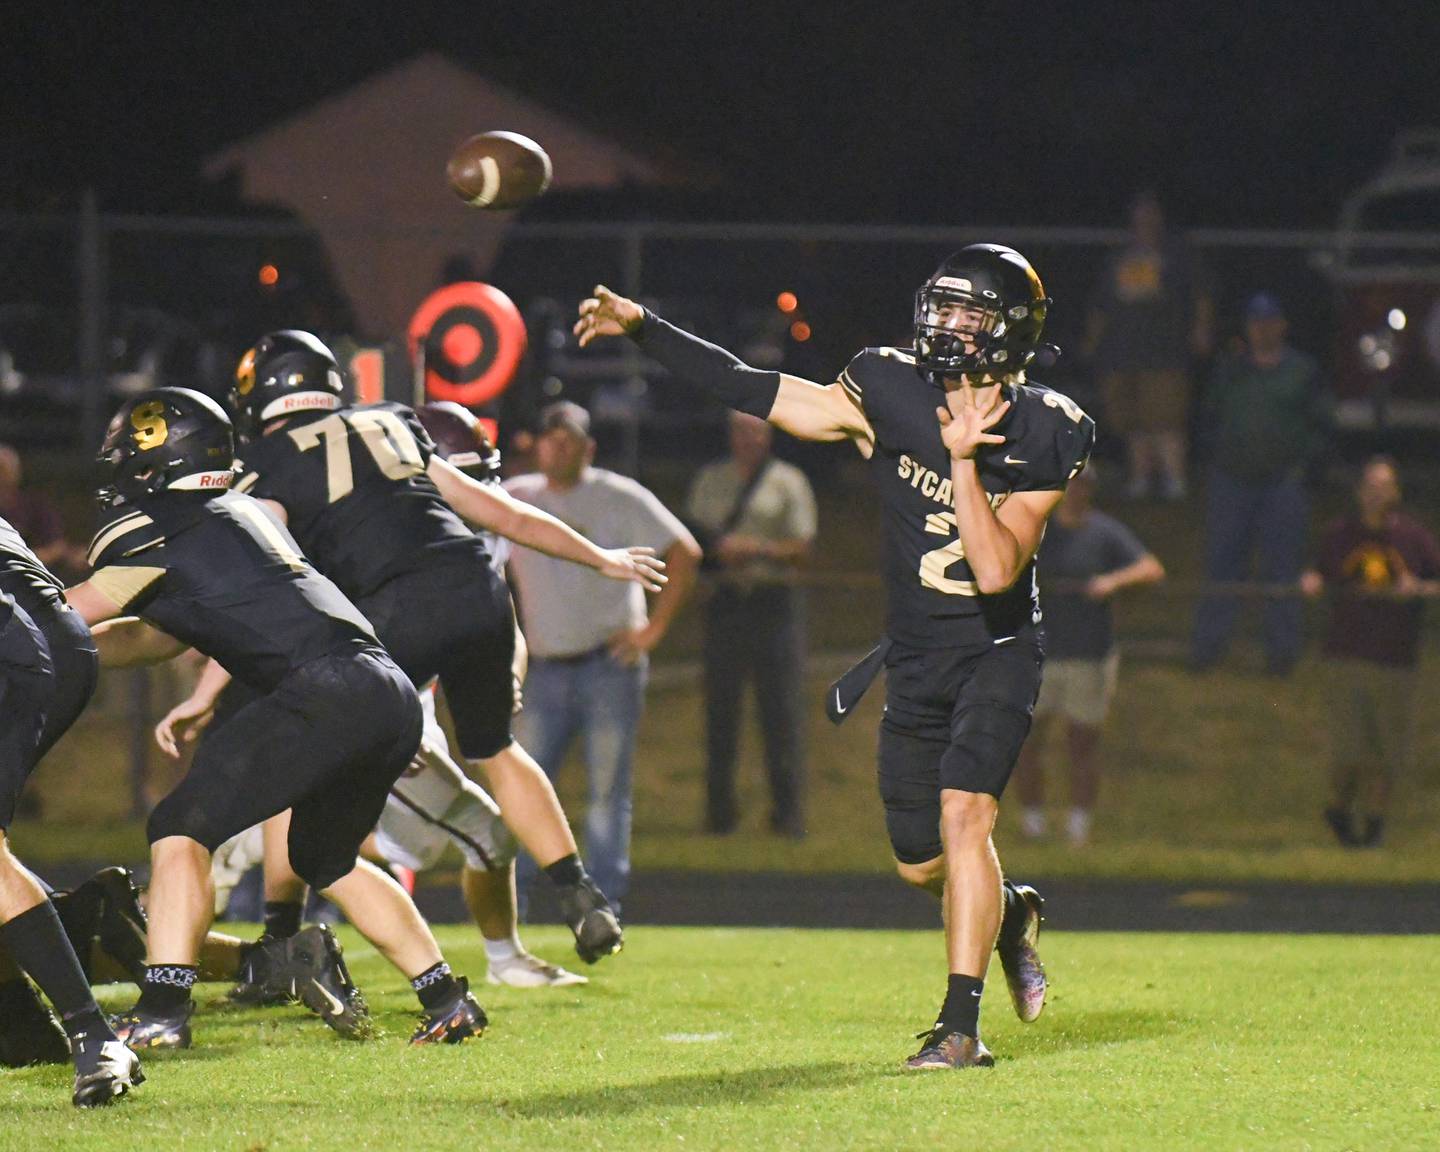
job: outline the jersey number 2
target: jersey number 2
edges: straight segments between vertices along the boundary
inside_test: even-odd
[[[919,566],[919,576],[923,586],[943,593],[955,595],[975,596],[979,593],[974,581],[951,579],[944,574],[952,564],[965,560],[963,543],[958,534],[958,523],[954,512],[932,513],[926,517],[926,532],[949,537],[953,531],[956,537],[943,546],[924,553]]]
[[[420,451],[412,433],[402,420],[392,412],[381,410],[360,410],[346,413],[338,413],[292,430],[288,433],[303,452],[325,444],[328,502],[334,503],[350,493],[355,485],[350,455],[350,431],[355,431],[365,445],[381,474],[390,480],[403,480],[425,471]]]

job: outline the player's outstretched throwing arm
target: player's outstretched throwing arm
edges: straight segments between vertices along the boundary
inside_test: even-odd
[[[650,592],[659,592],[668,579],[664,572],[666,564],[648,547],[603,549],[547,512],[519,501],[497,486],[478,483],[438,456],[432,456],[426,472],[454,511],[473,526],[496,533],[526,547],[592,568],[611,579],[639,583]]]
[[[593,296],[582,301],[574,331],[582,348],[601,336],[626,335],[634,339],[644,352],[668,369],[680,384],[693,386],[731,408],[757,416],[800,439],[819,441],[856,440],[868,448],[874,439],[867,419],[840,384],[825,385],[777,372],[756,369],[742,362],[728,351],[681,330],[631,300],[597,284]]]

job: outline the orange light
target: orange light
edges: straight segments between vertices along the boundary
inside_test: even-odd
[[[260,284],[267,287],[271,287],[278,283],[279,275],[278,269],[275,265],[267,263],[261,266],[258,273],[258,277]]]
[[[812,334],[811,326],[803,320],[796,320],[790,327],[790,333],[793,339],[799,342],[804,342],[809,340]]]
[[[795,312],[798,306],[798,300],[795,294],[788,291],[784,291],[779,294],[776,299],[776,306],[782,313],[789,314]]]

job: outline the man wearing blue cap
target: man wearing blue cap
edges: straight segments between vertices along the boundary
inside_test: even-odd
[[[1214,583],[1254,579],[1270,585],[1294,585],[1303,566],[1309,517],[1308,473],[1324,459],[1331,411],[1313,359],[1287,345],[1287,322],[1280,301],[1270,293],[1258,293],[1246,303],[1244,349],[1220,362],[1204,399],[1200,419],[1200,442],[1211,463],[1207,504],[1207,578]],[[1262,633],[1268,673],[1287,675],[1301,654],[1302,605],[1297,597],[1273,596],[1264,601]],[[1210,596],[1198,606],[1191,663],[1199,671],[1215,665],[1225,654],[1239,606],[1234,596]]]

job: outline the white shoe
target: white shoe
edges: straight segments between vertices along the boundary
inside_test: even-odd
[[[525,951],[521,951],[513,957],[501,962],[490,961],[486,979],[488,984],[524,988],[549,987],[566,987],[588,984],[588,978],[547,962]]]
[[[1028,839],[1040,839],[1045,837],[1047,833],[1047,823],[1045,811],[1039,808],[1027,808],[1022,811],[1021,818],[1021,831],[1023,836]]]
[[[1069,812],[1067,820],[1067,836],[1071,845],[1079,847],[1088,844],[1090,839],[1092,819],[1090,811],[1083,809],[1075,808]]]
[[[75,1106],[85,1108],[105,1106],[145,1081],[138,1057],[118,1039],[103,1042],[95,1069],[84,1075],[77,1073],[72,1100]]]

